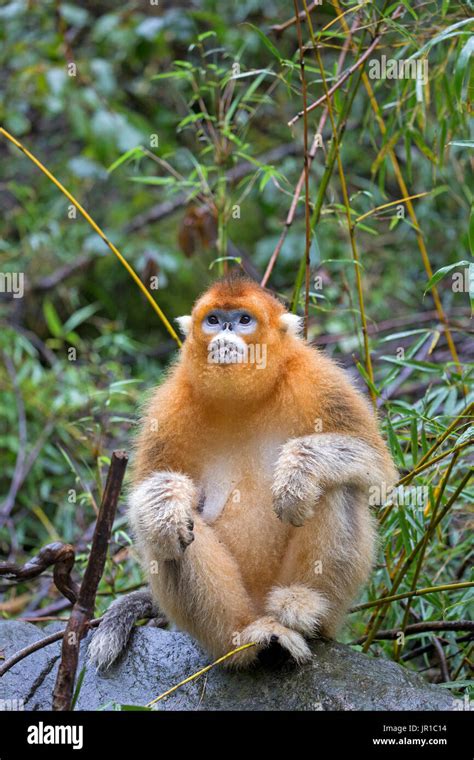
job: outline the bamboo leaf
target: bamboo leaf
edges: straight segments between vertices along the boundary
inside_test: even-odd
[[[443,267],[436,271],[433,275],[428,282],[426,287],[424,291],[424,295],[431,289],[443,278],[450,272],[459,267],[469,267],[471,262],[464,260]]]

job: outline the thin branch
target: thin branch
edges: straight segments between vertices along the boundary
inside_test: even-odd
[[[151,707],[159,701],[172,693],[184,685],[196,679],[214,667],[240,651],[256,646],[256,642],[252,642],[247,644],[242,645],[219,658],[215,661],[177,684],[146,704],[146,707]]]
[[[31,291],[38,292],[42,292],[54,289],[59,284],[65,280],[91,267],[99,258],[97,255],[90,255],[86,254],[78,257],[73,261],[60,267],[50,274],[41,278],[31,285]]]
[[[327,101],[328,97],[332,96],[347,80],[359,67],[363,65],[380,41],[382,37],[381,33],[375,38],[363,54],[352,66],[348,68],[336,83],[329,89],[327,93],[322,96],[307,108],[307,113],[309,113]],[[298,120],[304,116],[304,111],[300,111],[288,122],[288,126],[292,127]],[[314,46],[315,51],[320,49],[319,48],[315,41]]]
[[[300,22],[306,21],[306,12],[303,10],[282,24],[274,25],[270,27],[273,32],[277,35],[279,35],[287,29],[294,25],[297,21]],[[316,0],[308,6],[308,12],[310,12],[320,5],[320,1]]]
[[[13,655],[0,666],[0,678],[16,664],[30,655],[55,642],[63,639],[66,629],[53,633],[35,642],[20,650]],[[103,618],[97,618],[88,622],[88,627],[95,627],[99,625]]]
[[[446,683],[450,682],[450,676],[446,658],[444,650],[442,645],[438,637],[434,636],[432,642],[433,640],[433,645],[436,651],[440,666],[443,682]]]
[[[53,564],[54,567],[53,574],[54,582],[59,591],[73,604],[77,599],[79,588],[70,576],[75,560],[75,552],[72,545],[59,542],[54,542],[42,548],[39,553],[22,566],[7,562],[0,563],[0,576],[18,582],[32,579],[37,577]]]
[[[93,615],[97,588],[104,569],[107,551],[118,500],[128,459],[127,454],[123,451],[113,451],[111,462],[96,524],[89,558],[77,599],[72,610],[70,619],[63,638],[62,654],[53,695],[53,709],[57,711],[70,710],[78,661],[80,641],[87,629],[88,623]]]
[[[407,626],[404,631],[398,628],[377,631],[376,636],[370,637],[370,643],[379,640],[396,640],[402,632],[405,636],[412,635],[418,635],[429,632],[438,631],[474,631],[474,621],[468,620],[460,620],[458,621],[432,621],[416,623]],[[364,636],[350,643],[354,645],[368,644],[369,636]]]

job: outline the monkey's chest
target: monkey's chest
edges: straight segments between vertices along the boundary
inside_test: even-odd
[[[258,503],[268,500],[279,450],[284,441],[266,440],[247,449],[240,449],[213,456],[206,464],[199,479],[201,488],[203,493],[201,515],[205,522],[212,524],[227,512],[244,515],[249,509],[255,509]]]

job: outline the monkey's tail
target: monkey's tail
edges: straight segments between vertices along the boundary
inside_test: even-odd
[[[103,617],[102,621],[94,633],[88,648],[88,659],[96,666],[99,671],[106,671],[119,657],[127,647],[134,625],[140,619],[157,617],[160,613],[154,602],[149,589],[132,592],[114,601]]]

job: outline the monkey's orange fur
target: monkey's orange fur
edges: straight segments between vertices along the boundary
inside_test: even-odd
[[[153,593],[163,611],[180,627],[195,636],[215,657],[254,637],[264,647],[273,635],[299,659],[305,659],[304,644],[295,638],[293,648],[286,638],[317,633],[334,637],[350,602],[367,578],[373,561],[375,532],[368,505],[368,487],[393,484],[396,475],[371,407],[332,360],[294,335],[281,318],[286,312],[278,301],[250,280],[231,278],[213,285],[197,302],[192,313],[192,327],[176,363],[147,406],[137,443],[133,479],[135,488],[156,472],[180,473],[189,477],[196,488],[192,498],[194,539],[177,559],[160,558],[135,504],[129,513]],[[257,319],[257,330],[245,342],[267,345],[266,368],[254,363],[223,365],[208,363],[208,336],[200,329],[204,315],[213,309],[248,309]],[[294,471],[297,485],[299,461],[307,469],[309,461],[318,463],[308,477],[320,495],[304,524],[294,527],[284,485]],[[205,522],[206,498],[225,505],[214,520]],[[253,661],[257,651],[249,649],[234,660],[241,665]],[[279,460],[281,447],[291,440],[312,436],[287,447]],[[275,486],[275,470],[280,467],[280,485]],[[277,517],[274,500],[278,497],[282,506]],[[179,482],[173,495],[180,500]],[[354,461],[360,451],[361,461]]]

